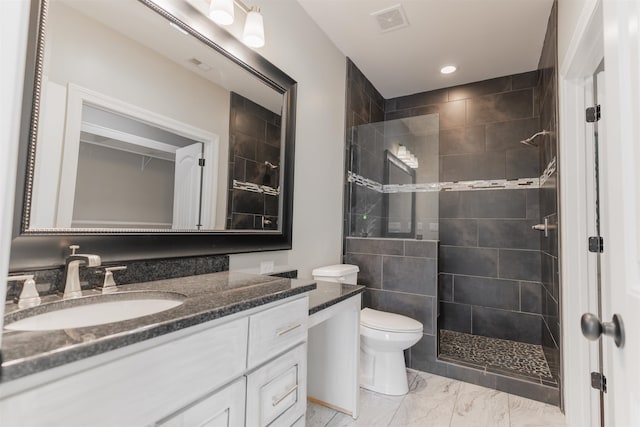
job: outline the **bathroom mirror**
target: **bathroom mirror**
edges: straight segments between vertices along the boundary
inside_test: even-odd
[[[385,150],[384,179],[385,192],[383,195],[383,236],[394,238],[413,238],[415,231],[415,193],[411,188],[411,184],[416,184],[416,175],[415,170],[410,167],[388,150]]]
[[[291,231],[296,82],[208,19],[201,0],[33,0],[30,29],[11,269],[33,264],[34,250],[44,265],[59,264],[69,241],[110,259],[139,259],[291,248]]]

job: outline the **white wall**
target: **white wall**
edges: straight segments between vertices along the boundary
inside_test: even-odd
[[[259,52],[298,82],[298,95],[294,197],[293,247],[290,251],[232,255],[230,261],[232,269],[258,267],[260,261],[273,260],[278,264],[287,264],[298,269],[300,278],[310,278],[312,268],[341,262],[343,177],[344,173],[344,139],[346,58],[332,43],[308,16],[295,0],[263,1],[254,1],[261,8],[264,16],[266,45]]]
[[[4,279],[7,275],[10,249],[17,154],[20,120],[20,111],[24,76],[23,75],[27,36],[26,32],[29,6],[25,0],[1,0],[0,5],[0,52],[2,52],[2,62],[0,66],[0,201],[0,267],[0,295],[6,295],[6,283]],[[0,304],[0,330],[4,313],[4,304]],[[0,333],[0,345],[3,337]]]

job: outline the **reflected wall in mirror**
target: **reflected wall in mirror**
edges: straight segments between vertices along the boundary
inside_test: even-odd
[[[291,249],[292,235],[296,81],[207,18],[197,0],[31,0],[28,42],[10,267],[12,271],[63,265],[70,244],[80,244],[84,251],[100,254],[104,262]]]
[[[408,186],[409,188],[416,183],[416,171],[410,167],[394,155],[389,150],[385,150],[384,185],[388,188],[395,187],[398,192],[392,192],[384,193],[383,204],[383,216],[386,220],[383,224],[383,236],[400,238],[405,237],[414,238],[415,224],[415,191],[401,191]]]
[[[97,0],[91,1],[49,0],[46,20],[39,115],[33,172],[33,187],[25,213],[28,231],[49,230],[92,231],[186,231],[238,229],[278,230],[281,223],[280,172],[284,150],[282,126],[285,97],[282,91],[268,84],[137,0]]]

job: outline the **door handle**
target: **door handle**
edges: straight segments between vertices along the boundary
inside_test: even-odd
[[[625,338],[623,321],[620,315],[614,314],[611,322],[601,322],[597,316],[591,313],[585,313],[581,318],[581,327],[583,335],[586,338],[593,341],[597,340],[602,335],[606,335],[612,337],[617,347],[623,347]]]

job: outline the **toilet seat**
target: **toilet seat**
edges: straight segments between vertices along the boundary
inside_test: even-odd
[[[377,330],[391,332],[406,333],[423,332],[423,325],[418,321],[402,315],[380,311],[368,308],[361,310],[360,324],[365,327]]]

